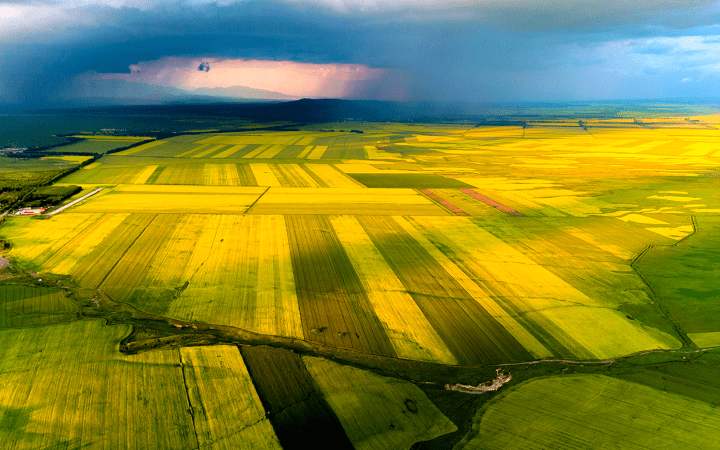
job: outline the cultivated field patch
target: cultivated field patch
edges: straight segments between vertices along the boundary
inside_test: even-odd
[[[473,431],[455,448],[462,449],[502,449],[557,448],[634,449],[687,448],[710,449],[715,447],[716,430],[720,427],[720,415],[715,407],[701,401],[634,383],[599,375],[577,375],[531,380],[495,398],[476,415]]]
[[[429,440],[457,430],[457,426],[444,416],[419,388],[410,382],[385,377],[366,371],[338,364],[325,359],[306,356],[302,358],[305,365],[338,418],[355,449],[359,450],[372,449],[408,449],[417,442]]]

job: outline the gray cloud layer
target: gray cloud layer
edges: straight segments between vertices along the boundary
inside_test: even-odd
[[[527,1],[433,1],[419,2],[380,0],[375,2],[318,0],[312,2],[247,0],[238,2],[194,0],[163,2],[152,0],[91,0],[85,1],[17,0],[0,4],[0,61],[5,69],[0,74],[1,103],[46,104],[66,89],[75,75],[87,72],[128,72],[128,65],[170,56],[249,58],[321,63],[351,63],[398,70],[407,74],[411,98],[479,101],[663,97],[720,94],[715,78],[720,68],[718,45],[720,9],[715,1],[642,0],[631,2],[592,0],[572,1],[551,0]],[[696,41],[688,40],[687,36],[699,36]]]

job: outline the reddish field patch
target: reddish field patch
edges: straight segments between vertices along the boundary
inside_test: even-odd
[[[501,211],[509,215],[520,216],[524,215],[506,206],[496,202],[493,200],[478,193],[471,189],[464,188],[460,191],[480,201]]]
[[[468,214],[460,208],[445,200],[439,196],[428,189],[421,190],[421,192],[432,199],[439,202],[446,208],[452,212],[456,215],[461,216],[467,216]],[[464,192],[469,189],[463,189]]]

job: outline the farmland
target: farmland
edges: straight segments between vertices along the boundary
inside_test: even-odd
[[[710,448],[717,415],[711,403],[719,401],[715,355],[720,344],[718,255],[720,138],[715,134],[720,115],[686,118],[602,119],[527,119],[524,126],[497,126],[352,123],[299,126],[295,129],[187,133],[145,141],[86,137],[98,142],[98,157],[59,156],[31,162],[44,176],[85,164],[56,181],[51,190],[75,193],[65,203],[102,188],[56,215],[6,216],[0,228],[0,343],[10,351],[0,359],[0,440],[18,448],[310,448],[321,434],[331,448],[521,448],[660,448],[665,441],[682,448],[693,435],[700,448]],[[512,375],[499,390],[469,395],[475,385],[491,382],[500,372]],[[54,382],[50,375],[61,366],[62,380]],[[667,426],[669,414],[683,419]],[[465,385],[452,392],[444,386]]]

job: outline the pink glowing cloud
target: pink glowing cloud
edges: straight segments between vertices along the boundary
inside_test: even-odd
[[[106,80],[112,79],[191,90],[202,88],[227,88],[239,86],[275,92],[294,97],[323,98],[367,98],[389,100],[403,100],[407,96],[402,75],[390,70],[355,64],[317,64],[288,61],[274,61],[243,59],[198,58],[167,57],[159,60],[142,62],[130,66],[130,73],[102,73],[85,75],[93,79]]]

